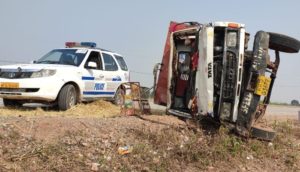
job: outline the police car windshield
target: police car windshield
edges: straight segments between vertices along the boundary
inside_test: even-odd
[[[38,60],[36,63],[41,64],[57,64],[68,65],[79,66],[83,60],[87,52],[87,50],[83,49],[56,49],[51,51]]]

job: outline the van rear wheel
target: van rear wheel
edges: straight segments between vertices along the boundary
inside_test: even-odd
[[[64,111],[70,109],[71,107],[76,105],[77,101],[77,95],[76,90],[74,86],[70,84],[66,84],[61,90],[58,97],[58,106],[59,110],[63,110]]]

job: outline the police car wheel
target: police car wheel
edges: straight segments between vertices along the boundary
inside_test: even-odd
[[[58,106],[59,110],[64,110],[62,111],[69,109],[73,106],[76,105],[77,101],[77,95],[76,90],[74,86],[70,84],[66,84],[61,90],[59,94],[58,101]]]
[[[113,103],[120,106],[124,104],[124,97],[125,93],[123,89],[119,88],[118,88],[117,92],[115,94]]]

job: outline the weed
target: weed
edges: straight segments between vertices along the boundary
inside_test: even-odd
[[[121,131],[118,136],[114,136],[115,143],[105,137],[109,144],[104,144],[103,138],[97,137],[86,130],[68,131],[53,143],[46,143],[42,141],[27,138],[16,130],[10,129],[4,130],[0,135],[0,171],[5,168],[3,171],[13,171],[14,167],[8,170],[9,164],[13,164],[20,171],[89,171],[91,168],[90,163],[99,163],[99,171],[186,171],[191,167],[192,171],[207,171],[207,168],[213,166],[215,171],[241,171],[237,165],[237,161],[241,167],[250,166],[251,170],[265,170],[264,164],[270,164],[274,167],[280,166],[280,170],[293,171],[299,170],[300,164],[300,156],[299,148],[294,145],[296,138],[296,132],[300,131],[295,129],[295,124],[291,123],[277,123],[273,124],[278,133],[278,137],[270,144],[266,142],[253,139],[243,139],[233,134],[225,127],[221,127],[216,133],[210,134],[209,132],[200,130],[196,131],[185,128],[173,127],[145,127],[127,128]],[[118,147],[128,143],[133,147],[133,151],[126,155],[119,155],[117,152]],[[250,154],[253,158],[247,159]]]

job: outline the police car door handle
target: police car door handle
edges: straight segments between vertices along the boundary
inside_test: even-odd
[[[102,74],[99,75],[100,78],[104,78],[104,75]]]

